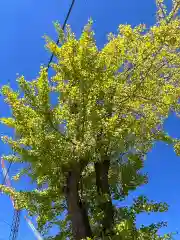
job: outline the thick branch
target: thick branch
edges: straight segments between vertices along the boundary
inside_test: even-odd
[[[102,197],[102,202],[100,205],[101,210],[104,212],[104,216],[102,221],[103,231],[103,235],[105,235],[111,232],[112,232],[113,223],[114,217],[114,209],[112,203],[108,180],[108,175],[110,164],[110,160],[105,160],[102,162],[97,162],[95,163],[96,181],[97,191],[100,197],[101,195]]]

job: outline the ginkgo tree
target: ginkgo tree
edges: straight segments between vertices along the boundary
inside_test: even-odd
[[[150,201],[144,196],[139,196],[133,203],[131,207],[118,207],[114,204],[114,200],[123,201],[129,193],[147,182],[147,176],[141,172],[146,155],[156,141],[163,141],[174,146],[178,154],[180,148],[178,139],[173,139],[164,132],[163,124],[170,111],[179,112],[180,80],[180,22],[177,15],[180,2],[173,0],[172,5],[172,10],[168,13],[162,0],[157,0],[157,23],[148,29],[143,23],[134,28],[129,25],[120,25],[117,35],[110,34],[106,45],[100,51],[95,42],[94,34],[91,20],[85,27],[79,39],[77,39],[68,25],[64,33],[59,25],[55,23],[60,39],[61,46],[57,46],[51,39],[46,38],[48,49],[57,57],[57,63],[50,64],[54,71],[54,76],[48,77],[47,67],[41,67],[39,75],[35,80],[27,81],[24,76],[18,78],[19,91],[15,91],[9,86],[3,86],[2,90],[6,103],[10,106],[12,113],[11,118],[2,118],[1,122],[14,129],[16,133],[16,138],[6,136],[2,138],[4,142],[9,144],[15,153],[2,158],[15,163],[25,163],[25,167],[13,178],[17,180],[23,175],[28,175],[37,186],[34,190],[27,192],[1,186],[2,190],[14,198],[18,207],[27,209],[32,216],[36,214],[39,228],[44,233],[55,224],[60,227],[59,235],[50,239],[73,239],[77,240],[89,238],[94,239],[170,239],[172,235],[158,236],[158,229],[166,224],[164,223],[153,224],[149,226],[136,227],[136,215],[142,212],[161,212],[167,210],[167,204]],[[52,105],[52,100],[57,103]]]

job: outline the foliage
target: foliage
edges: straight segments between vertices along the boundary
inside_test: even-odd
[[[41,67],[39,75],[34,81],[27,81],[23,76],[18,79],[19,91],[15,91],[8,86],[4,86],[1,91],[12,111],[12,118],[2,118],[1,122],[14,129],[17,135],[16,139],[7,136],[3,136],[3,141],[11,146],[15,154],[3,156],[5,160],[27,164],[27,168],[23,169],[22,173],[18,173],[15,179],[19,179],[21,175],[27,174],[38,187],[30,192],[18,192],[13,189],[1,186],[2,190],[15,198],[18,207],[27,209],[31,215],[38,215],[38,227],[44,233],[55,224],[60,225],[60,234],[52,239],[61,239],[72,238],[72,222],[69,214],[65,214],[64,219],[59,220],[59,216],[65,212],[69,211],[67,198],[65,192],[69,173],[79,173],[78,186],[78,195],[86,207],[92,232],[95,239],[102,238],[102,231],[105,239],[135,239],[168,239],[168,235],[163,238],[158,235],[157,230],[165,223],[154,224],[136,229],[136,215],[141,212],[164,211],[168,210],[165,204],[150,202],[144,196],[140,196],[131,207],[118,208],[113,206],[113,232],[110,237],[102,229],[102,220],[106,214],[103,206],[107,206],[112,199],[122,201],[133,190],[147,182],[147,176],[140,171],[143,167],[145,156],[152,147],[155,141],[162,141],[175,146],[175,150],[179,154],[180,145],[177,139],[173,139],[166,134],[163,129],[163,122],[168,116],[170,111],[179,112],[180,78],[179,64],[180,60],[179,50],[180,42],[180,23],[179,18],[175,16],[179,8],[179,1],[173,1],[173,8],[169,15],[166,11],[164,3],[160,0],[157,3],[157,24],[148,29],[142,24],[133,29],[130,25],[120,25],[117,35],[110,34],[108,43],[100,51],[97,47],[91,27],[91,21],[86,25],[78,41],[68,25],[64,34],[57,23],[56,28],[61,37],[60,41],[62,45],[58,46],[47,37],[47,47],[57,58],[58,62],[52,64],[55,74],[49,79],[46,67]],[[106,176],[108,180],[109,187],[106,193],[98,193],[96,165],[109,161],[109,168]],[[51,104],[56,100],[56,105]]]

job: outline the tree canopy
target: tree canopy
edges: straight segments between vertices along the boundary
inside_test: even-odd
[[[36,214],[39,228],[44,233],[55,224],[60,227],[59,235],[50,239],[73,239],[78,240],[83,238],[106,239],[126,239],[130,240],[153,239],[170,239],[172,235],[159,236],[158,229],[166,224],[164,222],[136,228],[136,215],[142,212],[162,212],[167,210],[167,204],[150,201],[144,196],[139,196],[130,207],[118,207],[114,204],[114,200],[123,201],[129,193],[143,184],[147,183],[148,177],[142,173],[145,157],[156,141],[163,141],[172,145],[179,155],[180,145],[178,139],[173,139],[163,130],[163,123],[171,111],[179,114],[180,78],[180,23],[177,13],[179,9],[179,1],[173,1],[172,11],[168,14],[162,0],[157,0],[157,23],[148,29],[143,23],[133,28],[129,25],[120,25],[116,35],[109,34],[108,43],[101,49],[97,48],[91,21],[86,25],[79,39],[71,31],[68,25],[64,33],[59,24],[55,24],[60,40],[61,46],[57,46],[55,42],[46,37],[47,47],[57,58],[57,63],[51,63],[54,73],[52,77],[48,76],[47,68],[42,66],[38,76],[35,80],[27,81],[24,76],[18,78],[19,91],[15,91],[9,86],[5,86],[1,89],[7,103],[10,107],[13,115],[8,118],[2,118],[1,122],[15,130],[16,137],[4,136],[3,141],[9,144],[15,153],[2,158],[15,163],[25,163],[25,167],[13,178],[17,180],[23,175],[28,175],[38,187],[31,191],[20,191],[0,185],[1,190],[14,197],[17,207],[21,209],[26,208],[32,216]]]

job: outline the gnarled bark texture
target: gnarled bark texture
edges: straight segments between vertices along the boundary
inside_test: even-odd
[[[103,160],[105,161],[95,163],[96,181],[97,191],[99,195],[103,197],[105,194],[106,196],[106,198],[100,206],[101,209],[104,213],[104,217],[102,221],[103,231],[103,235],[105,235],[112,232],[114,216],[114,210],[112,202],[111,195],[109,187],[108,179],[108,175],[110,164],[110,160]]]
[[[79,186],[80,174],[78,171],[73,170],[68,173],[67,181],[66,194],[66,198],[68,209],[68,213],[70,217],[72,224],[72,228],[73,236],[75,240],[79,240],[87,238],[92,236],[91,230],[86,209],[81,199],[80,198],[78,190]]]

